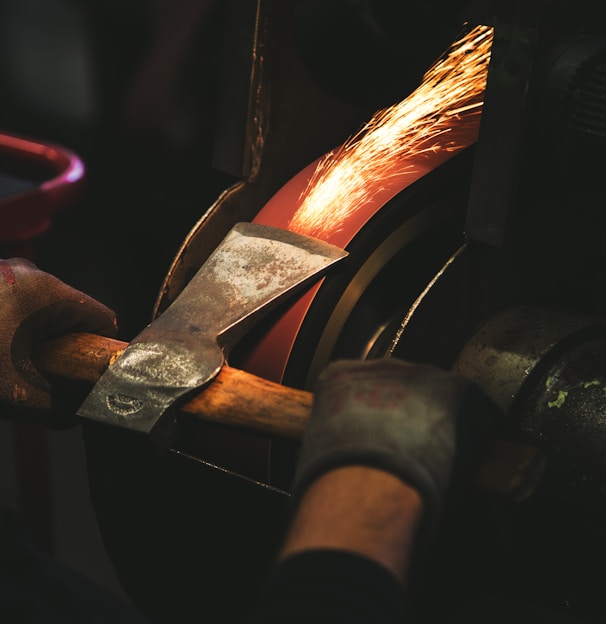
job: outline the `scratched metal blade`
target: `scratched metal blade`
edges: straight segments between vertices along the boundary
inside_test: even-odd
[[[202,388],[215,378],[224,363],[224,353],[262,316],[295,291],[310,283],[347,255],[345,251],[316,239],[273,227],[249,223],[237,223],[171,305],[136,337],[102,376],[78,411],[80,417],[146,433],[152,436],[157,445],[165,448],[172,443],[174,419],[169,413],[176,401]]]

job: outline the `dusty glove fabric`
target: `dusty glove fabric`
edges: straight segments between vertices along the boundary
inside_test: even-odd
[[[310,421],[303,439],[292,488],[294,504],[306,488],[323,473],[340,466],[358,464],[382,468],[394,474],[418,490],[424,501],[424,525],[430,533],[436,525],[454,474],[472,462],[479,438],[494,430],[501,413],[479,388],[463,377],[428,365],[413,364],[392,358],[364,361],[341,360],[331,363],[318,379]]]
[[[52,275],[40,270],[30,261],[18,257],[0,261],[0,416],[20,419],[52,426],[56,424],[51,417],[54,407],[49,381],[35,367],[31,358],[34,347],[46,340],[71,332],[89,332],[111,337],[115,337],[118,331],[114,312],[98,301],[64,283]]]

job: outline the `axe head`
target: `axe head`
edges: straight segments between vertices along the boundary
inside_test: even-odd
[[[348,255],[344,250],[313,238],[274,227],[249,223],[237,223],[170,306],[138,335],[101,377],[77,412],[80,417],[148,434],[159,450],[167,450],[173,443],[175,431],[175,407],[194,392],[202,389],[214,379],[225,362],[225,353],[258,320],[286,298],[319,278],[333,265]]]

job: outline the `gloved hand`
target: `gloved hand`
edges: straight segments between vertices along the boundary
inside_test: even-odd
[[[393,473],[420,493],[424,504],[424,529],[433,533],[456,473],[470,471],[481,449],[480,441],[493,431],[500,420],[501,412],[477,386],[463,377],[429,365],[410,363],[394,358],[363,361],[345,360],[332,362],[319,377],[315,391],[311,417],[303,439],[292,487],[292,496],[295,503],[310,484],[321,475],[335,468],[353,464],[377,467]]]
[[[49,382],[35,367],[31,358],[35,347],[44,341],[71,332],[89,332],[111,337],[117,336],[117,324],[114,312],[98,301],[64,283],[52,275],[40,270],[28,260],[19,257],[0,261],[0,416],[14,418],[29,422],[44,424],[51,427],[64,426],[64,414],[59,417],[56,413]]]

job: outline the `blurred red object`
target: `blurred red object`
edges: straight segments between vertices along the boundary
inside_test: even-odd
[[[50,227],[53,215],[70,206],[76,199],[84,180],[85,168],[81,159],[70,149],[54,143],[45,143],[13,134],[0,132],[0,244],[26,243],[47,231]]]

